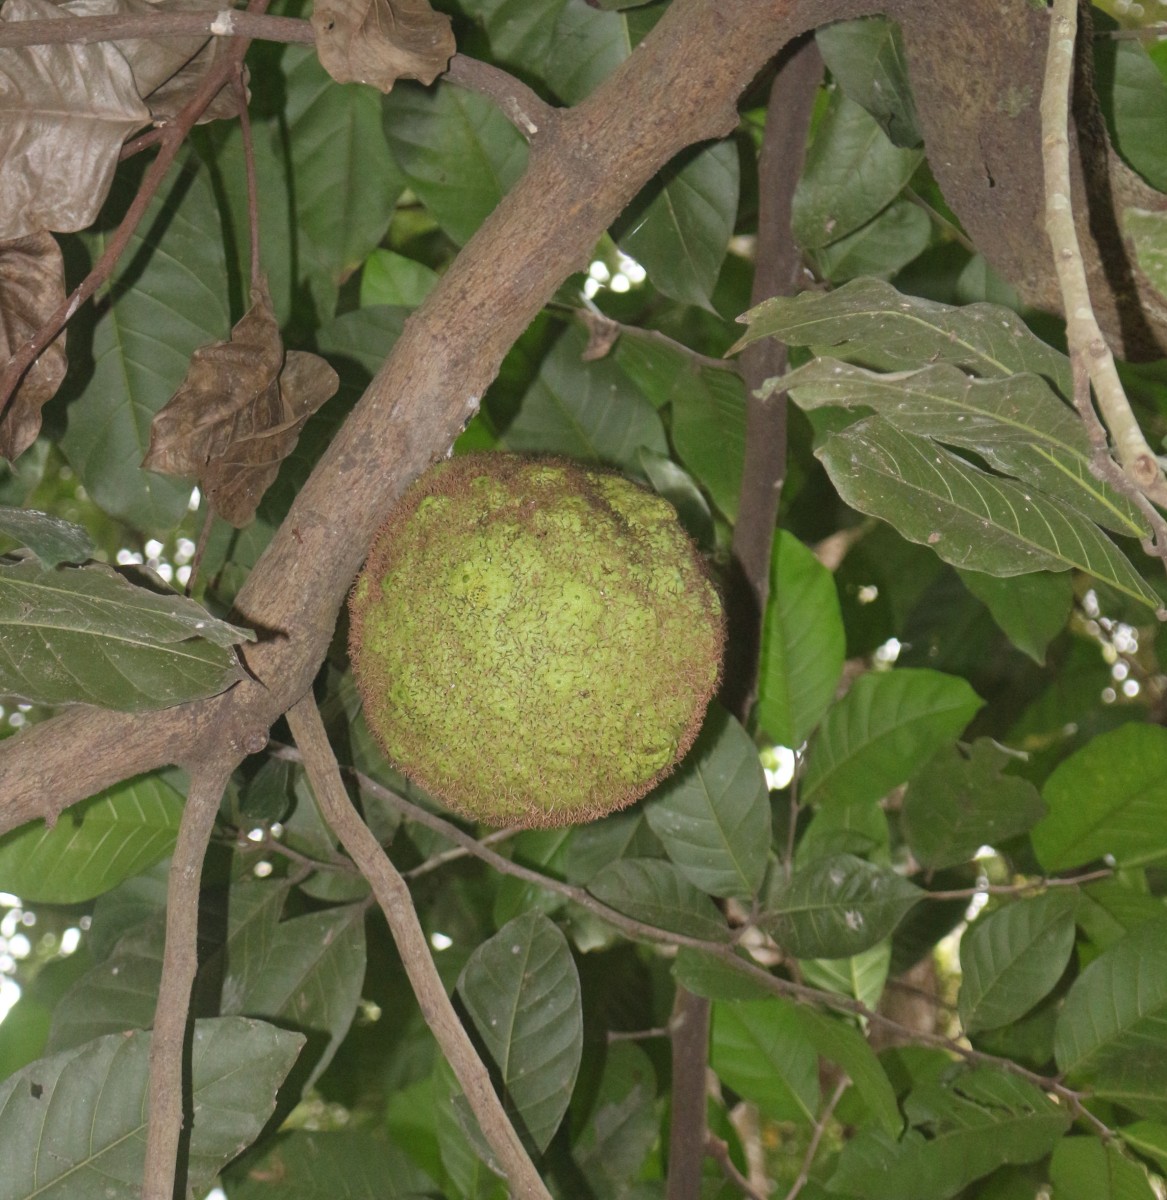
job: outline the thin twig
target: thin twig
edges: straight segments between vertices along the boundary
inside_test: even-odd
[[[624,1031],[609,1030],[605,1039],[610,1044],[622,1041],[641,1041],[661,1038],[670,1036],[670,1031],[666,1026],[642,1030]]]
[[[236,764],[234,759],[214,761],[192,775],[168,877],[164,958],[149,1053],[148,1120],[141,1200],[173,1200],[178,1154],[184,1119],[183,1057],[191,991],[197,970],[197,927],[202,863],[227,782]]]
[[[974,886],[966,889],[955,889],[947,891],[927,891],[923,899],[941,901],[971,899],[978,895],[1016,895],[1053,888],[1078,886],[1082,884],[1112,877],[1114,873],[1113,869],[1103,868],[1085,874],[1073,877],[1044,877],[1015,884]]]
[[[809,1180],[809,1174],[827,1125],[837,1105],[850,1082],[845,1076],[840,1079],[817,1120],[801,1166],[800,1172],[787,1194],[785,1200],[795,1200]]]
[[[514,1195],[533,1200],[550,1200],[550,1195],[522,1144],[495,1091],[488,1072],[458,1018],[431,956],[406,884],[359,815],[348,796],[311,690],[286,713],[289,724],[303,757],[306,772],[326,820],[367,879],[383,911],[422,1013],[454,1072]]]
[[[540,134],[547,134],[558,118],[558,111],[542,99],[527,85],[509,73],[491,64],[457,53],[450,60],[444,79],[459,86],[482,95],[491,100],[527,141],[533,143]]]
[[[684,357],[693,368],[708,368],[724,372],[734,370],[733,365],[724,359],[701,353],[659,330],[624,324],[615,320],[595,307],[582,308],[560,302],[554,301],[546,306],[549,311],[562,313],[582,323],[591,335],[596,328],[607,328],[620,337],[656,344],[673,351]]]
[[[441,867],[452,861],[467,857],[471,853],[462,847],[454,847],[430,857],[416,867],[402,873],[405,880],[410,881]],[[512,838],[522,831],[519,827],[512,827],[496,830],[478,840],[480,846],[491,846]]]
[[[237,67],[232,86],[239,108],[240,130],[245,169],[250,247],[250,285],[252,290],[258,289],[261,283],[260,226],[258,192],[254,151],[250,121],[247,90],[244,82],[242,62]]]
[[[749,1200],[768,1200],[768,1198],[753,1187],[748,1178],[741,1173],[730,1157],[728,1143],[712,1134],[707,1132],[705,1147],[705,1153],[716,1161],[727,1179],[731,1183]]]
[[[0,21],[0,48],[10,48],[59,44],[84,44],[133,39],[154,39],[223,36],[286,43],[313,44],[315,37],[311,22],[303,19],[265,15],[254,11],[241,11],[226,7],[192,12],[160,12],[90,16],[73,16],[56,19]]]
[[[1049,46],[1041,103],[1046,204],[1046,229],[1051,245],[1066,318],[1067,338],[1071,353],[1081,353],[1118,459],[1125,472],[1147,496],[1159,503],[1167,503],[1167,486],[1160,465],[1142,433],[1119,378],[1112,353],[1094,315],[1072,207],[1068,128],[1077,20],[1077,0],[1054,0],[1051,16]]]
[[[1151,532],[1151,539],[1142,541],[1147,553],[1162,558],[1167,566],[1167,522],[1146,495],[1118,465],[1110,455],[1106,432],[1091,401],[1089,377],[1083,350],[1077,349],[1070,352],[1074,405],[1085,427],[1093,449],[1088,468],[1095,477],[1109,484],[1133,502],[1146,519]]]

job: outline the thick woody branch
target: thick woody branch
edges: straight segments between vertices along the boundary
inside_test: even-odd
[[[509,1183],[512,1196],[542,1200],[551,1198],[498,1098],[488,1072],[456,1014],[430,953],[406,884],[349,799],[312,693],[308,692],[288,713],[289,725],[302,754],[307,773],[323,815],[369,883],[384,914],[405,969],[427,1023],[463,1089],[465,1096]]]
[[[253,676],[224,696],[142,716],[99,711],[53,719],[0,745],[0,833],[38,815],[51,817],[101,788],[170,762],[189,759],[202,728],[213,721],[225,740],[259,750],[266,728],[307,691],[330,641],[338,611],[377,530],[400,492],[427,466],[444,455],[498,370],[504,355],[564,279],[585,262],[596,240],[648,180],[685,146],[730,132],[736,124],[736,100],[758,70],[792,37],[814,24],[868,8],[854,0],[740,0],[730,12],[720,0],[676,0],[635,53],[581,105],[561,113],[549,137],[536,139],[526,173],[458,257],[405,329],[388,359],[309,478],[237,598],[237,617],[263,632],[260,642],[245,653]]]

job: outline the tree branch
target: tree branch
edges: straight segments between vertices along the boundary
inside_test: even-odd
[[[736,99],[758,70],[792,37],[811,25],[875,7],[864,0],[738,0],[731,21],[721,0],[676,0],[632,56],[583,103],[561,114],[551,135],[533,146],[527,171],[466,246],[410,321],[383,366],[308,479],[238,595],[236,617],[265,634],[245,655],[252,678],[223,696],[144,715],[87,710],[46,721],[0,744],[0,834],[39,815],[52,820],[64,808],[124,779],[188,756],[212,722],[222,738],[254,752],[264,746],[267,728],[308,689],[331,639],[338,611],[377,529],[402,491],[424,468],[445,453],[493,379],[507,350],[644,183],[686,145],[728,133],[736,124]]]
[[[805,1187],[827,1124],[850,1081],[845,1076],[837,1084],[817,1120],[801,1166],[799,1174],[787,1194],[785,1200],[795,1200]]]
[[[184,1050],[191,992],[197,969],[197,932],[202,865],[224,791],[238,760],[230,756],[210,763],[192,775],[168,878],[165,945],[161,977],[149,1053],[148,1115],[142,1200],[173,1200],[177,1162],[184,1117]]]
[[[1050,19],[1049,44],[1041,103],[1042,138],[1045,187],[1045,222],[1063,301],[1070,354],[1079,354],[1090,379],[1119,461],[1128,475],[1141,490],[1157,503],[1167,503],[1167,480],[1132,411],[1116,369],[1113,356],[1095,316],[1075,223],[1071,192],[1069,140],[1069,99],[1073,77],[1077,20],[1077,0],[1055,0]]]
[[[289,725],[302,753],[307,774],[323,815],[371,886],[386,919],[422,1013],[453,1070],[515,1196],[551,1200],[550,1195],[525,1150],[496,1093],[487,1070],[459,1020],[435,966],[406,884],[350,802],[311,690],[287,714]]]
[[[42,20],[0,21],[0,49],[55,44],[82,44],[121,40],[177,38],[203,35],[265,40],[284,43],[313,44],[316,38],[310,21],[294,18],[271,16],[255,11],[242,11],[226,7],[192,12],[160,12],[92,16],[74,16]]]
[[[772,337],[753,342],[741,355],[740,366],[746,390],[746,443],[738,518],[734,527],[728,597],[730,635],[722,700],[743,721],[747,720],[757,692],[762,623],[769,594],[770,563],[781,490],[786,471],[786,393],[775,393],[762,400],[755,394],[765,381],[786,373],[787,347]],[[804,160],[811,110],[824,67],[812,36],[785,52],[771,87],[759,164],[758,240],[751,306],[777,295],[790,295],[797,292],[802,259],[791,230],[793,194]]]
[[[443,78],[461,87],[479,94],[492,101],[528,142],[533,142],[537,135],[546,134],[561,111],[545,102],[527,85],[509,73],[491,64],[460,54],[455,54],[451,59]]]

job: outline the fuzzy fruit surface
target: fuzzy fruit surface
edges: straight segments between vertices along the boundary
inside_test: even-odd
[[[391,762],[433,796],[464,815],[492,824],[559,825],[591,820],[634,801],[670,772],[695,738],[719,675],[724,634],[721,602],[670,503],[620,476],[563,461],[492,453],[457,457],[432,468],[407,491],[381,531],[350,599],[350,654],[369,725]]]

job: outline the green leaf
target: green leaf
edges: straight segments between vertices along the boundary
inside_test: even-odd
[[[87,703],[127,711],[146,711],[220,693],[245,676],[232,645],[255,640],[255,633],[215,619],[199,604],[167,589],[162,592],[134,584],[106,566],[45,568],[32,558],[0,568],[0,691],[45,704]]]
[[[938,363],[913,372],[878,374],[828,358],[818,359],[768,386],[788,390],[798,406],[811,411],[821,407],[870,408],[898,431],[913,438],[927,438],[976,451],[993,469],[1013,476],[1061,500],[1099,524],[1127,536],[1146,536],[1146,519],[1128,499],[1091,473],[1092,448],[1081,420],[1038,375],[1023,373],[1003,379],[974,379],[950,364]]]
[[[328,1131],[297,1129],[265,1141],[229,1168],[225,1179],[232,1200],[368,1200],[394,1200],[398,1197],[418,1197],[431,1189],[434,1182],[412,1163],[403,1150],[364,1129],[344,1129]]]
[[[887,981],[891,959],[891,940],[887,939],[852,957],[837,959],[805,959],[799,964],[807,984],[841,995],[853,997],[872,1009],[877,1008]]]
[[[588,891],[604,904],[638,921],[668,931],[712,941],[727,941],[729,932],[724,919],[710,898],[687,881],[673,863],[657,859],[622,859],[603,868],[588,884]]]
[[[64,904],[81,902],[107,891],[166,857],[173,848],[182,812],[183,797],[160,773],[127,780],[66,810],[51,829],[38,819],[0,837],[0,889],[20,896],[27,901]]]
[[[806,1029],[795,1006],[776,997],[759,1001],[715,1002],[712,1007],[710,1065],[723,1084],[757,1105],[762,1114],[774,1120],[813,1124],[820,1100],[817,1055],[806,1036]]]
[[[892,871],[846,854],[820,860],[796,871],[788,878],[773,885],[757,921],[788,955],[801,959],[847,958],[864,951],[888,936],[906,913],[925,896],[921,889]]]
[[[1097,950],[1105,950],[1144,922],[1162,919],[1166,915],[1163,899],[1150,895],[1140,889],[1145,885],[1142,872],[1135,871],[1088,884],[1080,890],[1082,899],[1077,916],[1078,926]]]
[[[1074,597],[1073,578],[1067,573],[1035,573],[1003,579],[979,572],[958,571],[960,578],[969,591],[987,607],[994,620],[1013,644],[1040,665],[1044,665],[1047,648],[1051,640],[1064,629],[1069,619]]]
[[[1114,44],[1114,77],[1113,106],[1117,148],[1122,157],[1158,191],[1167,191],[1167,160],[1162,141],[1162,131],[1167,120],[1167,83],[1143,44],[1136,40],[1123,40]]]
[[[997,846],[1031,829],[1047,811],[1036,788],[1028,780],[1003,773],[1016,758],[989,739],[979,739],[965,752],[953,746],[943,749],[912,780],[905,795],[901,816],[905,834],[916,859],[924,866],[935,870],[968,862],[982,845]]]
[[[1089,1086],[1094,1095],[1117,1102],[1142,1116],[1167,1121],[1167,992],[1167,923],[1162,920],[1145,922],[1090,963],[1070,988],[1057,1024],[1055,1036],[1055,1059],[1073,1086]]]
[[[261,119],[254,104],[251,119],[251,152],[262,209],[260,248],[261,267],[268,281],[274,312],[282,328],[290,322],[300,296],[302,263],[294,217],[294,182],[287,159],[286,125],[280,116]],[[247,161],[239,121],[215,121],[194,130],[191,138],[210,169],[223,223],[222,243],[228,255],[228,273],[236,282],[232,302],[240,311],[245,306],[250,274],[250,245],[247,188]]]
[[[810,253],[821,277],[838,283],[861,276],[887,276],[895,273],[914,260],[927,249],[931,238],[932,224],[927,214],[917,205],[906,199],[897,199],[859,228],[826,246]]]
[[[641,808],[635,808],[630,811],[617,812],[597,821],[573,829],[566,860],[566,878],[570,883],[587,884],[604,866],[623,858],[642,858],[665,857],[663,847],[651,830]]]
[[[794,863],[800,867],[836,854],[852,854],[857,857],[886,862],[890,841],[890,834],[887,817],[877,798],[861,802],[826,806],[814,810],[809,825],[797,840]]]
[[[441,1166],[448,1177],[446,1190],[467,1200],[506,1200],[507,1190],[492,1168],[493,1157],[461,1091],[460,1087],[446,1059],[441,1057],[434,1071],[434,1125],[439,1147]]]
[[[223,1011],[227,1014],[242,1013],[290,1024],[311,1035],[312,1068],[304,1086],[310,1086],[326,1068],[350,1029],[360,999],[366,965],[364,922],[365,905],[357,904],[310,913],[282,922],[277,926],[261,962],[247,962],[247,956],[263,950],[236,938],[228,967],[230,974],[224,990]],[[247,989],[230,986],[231,976],[242,976],[247,982]]]
[[[1058,1200],[1155,1200],[1157,1193],[1151,1186],[1145,1169],[1126,1158],[1115,1145],[1105,1145],[1099,1139],[1084,1137],[1068,1137],[1061,1140],[1054,1149],[1050,1165],[1050,1181]]]
[[[713,704],[697,740],[679,771],[657,787],[644,809],[648,824],[663,844],[668,855],[684,877],[701,891],[717,896],[750,899],[760,888],[767,866],[771,836],[771,815],[768,790],[756,747],[742,726],[719,706]]]
[[[1026,1081],[985,1067],[952,1074],[948,1079],[916,1086],[904,1106],[912,1128],[898,1144],[882,1131],[863,1131],[844,1146],[828,1188],[832,1191],[853,1192],[867,1200],[948,1200],[973,1181],[1005,1164],[1034,1162],[1048,1154],[1072,1121],[1072,1115]]]
[[[616,12],[602,12],[580,3],[570,3],[560,8],[545,67],[545,77],[558,96],[568,105],[579,104],[630,55],[634,42],[627,18]]]
[[[922,159],[923,150],[898,148],[890,142],[874,117],[840,91],[833,92],[806,156],[806,163],[794,194],[792,221],[794,236],[803,248],[812,250],[827,246],[862,226],[893,201],[907,183]]]
[[[165,931],[163,916],[159,915],[124,935],[111,955],[80,977],[60,999],[53,1010],[51,1028],[45,1051],[50,1054],[80,1046],[97,1038],[120,1032],[149,1029],[153,1024],[162,969]]]
[[[489,39],[492,55],[499,64],[542,72],[548,55],[555,44],[557,19],[568,0],[462,0],[461,9],[481,23]]]
[[[587,1112],[573,1110],[573,1128],[580,1130],[573,1146],[573,1157],[595,1196],[619,1200],[627,1194],[631,1181],[636,1179],[653,1147],[660,1137],[660,1117],[656,1107],[657,1084],[651,1060],[640,1047],[627,1041],[608,1046],[594,1101]]]
[[[1094,738],[1058,766],[1046,782],[1042,795],[1049,813],[1032,831],[1033,846],[1043,867],[1050,872],[1061,871],[1109,855],[1121,866],[1132,867],[1154,862],[1167,855],[1167,730],[1160,726],[1131,722]]]
[[[230,327],[226,301],[226,261],[219,214],[208,175],[193,154],[164,183],[132,236],[99,313],[93,336],[93,372],[68,409],[68,425],[59,445],[93,501],[105,512],[145,532],[169,532],[186,512],[191,484],[142,470],[140,465],[149,445],[151,419],[183,382],[194,349],[225,337]],[[135,194],[136,182],[124,169],[118,173],[101,223],[82,236],[94,260],[104,251],[114,225]]]
[[[996,1028],[1019,1019],[1048,994],[1063,974],[1073,950],[1078,896],[1073,890],[1063,889],[1018,901],[974,921],[962,937],[960,949],[961,979],[958,1014],[967,1033]]]
[[[1117,1131],[1124,1142],[1138,1153],[1154,1162],[1161,1173],[1167,1170],[1167,1124],[1150,1121],[1138,1121],[1122,1127]]]
[[[514,919],[472,953],[458,980],[458,990],[477,1030],[499,1071],[508,1106],[516,1113],[531,1142],[540,1152],[545,1150],[565,1114],[579,1069],[583,1044],[583,1023],[578,973],[564,935],[542,913],[530,911]]]
[[[678,984],[695,994],[712,1000],[731,1001],[767,999],[774,994],[769,988],[710,953],[690,947],[679,947],[673,963],[672,973]],[[736,954],[745,961],[750,961],[745,951],[738,950]]]
[[[1131,208],[1125,208],[1122,213],[1123,231],[1133,247],[1138,267],[1161,296],[1167,297],[1167,213]]]
[[[37,1061],[0,1084],[0,1158],[6,1166],[0,1180],[0,1200],[131,1200],[140,1194],[146,1134],[146,1098],[150,1033],[114,1034]],[[197,1195],[209,1188],[217,1172],[258,1136],[275,1106],[275,1094],[304,1044],[304,1037],[258,1021],[230,1017],[196,1022],[193,1034],[191,1084],[194,1117],[189,1146],[189,1185]]]
[[[637,464],[656,492],[670,501],[677,510],[679,520],[692,539],[703,549],[711,549],[714,541],[713,519],[707,502],[691,476],[671,458],[641,447],[637,453]]]
[[[620,368],[608,358],[585,364],[582,358],[588,336],[581,327],[573,326],[565,331],[542,363],[537,378],[525,394],[514,419],[504,432],[503,441],[508,450],[530,453],[557,453],[580,459],[635,468],[640,447],[667,456],[667,445],[659,415],[631,384]]]
[[[813,1008],[802,1006],[796,1010],[808,1041],[819,1055],[840,1067],[850,1079],[861,1099],[882,1128],[892,1136],[898,1136],[903,1126],[895,1092],[884,1069],[871,1046],[855,1027],[836,1016],[830,1016]]]
[[[313,47],[288,46],[282,59],[287,91],[284,138],[291,151],[292,197],[301,264],[312,282],[321,316],[332,317],[339,286],[366,258],[385,235],[405,180],[387,145],[381,119],[382,96],[372,87],[352,86],[339,87],[321,66]]]
[[[45,567],[54,567],[62,563],[81,563],[94,556],[96,548],[87,531],[82,527],[49,514],[32,509],[5,507],[0,509],[0,534],[10,537],[33,552]]]
[[[360,302],[361,308],[381,305],[414,308],[422,303],[438,279],[437,273],[423,263],[389,250],[376,249],[365,260],[361,273]]]
[[[762,631],[758,691],[758,722],[778,744],[798,749],[821,719],[833,699],[842,673],[845,650],[845,636],[833,577],[809,549],[789,532],[779,529],[774,542],[770,567],[770,590]]]
[[[738,209],[739,175],[738,147],[733,140],[725,140],[688,151],[668,165],[634,201],[621,218],[614,235],[621,249],[645,268],[653,285],[671,299],[713,310],[712,296],[733,231]]]
[[[1025,371],[1045,377],[1063,398],[1072,397],[1072,381],[1068,358],[1038,339],[1012,311],[999,305],[981,303],[957,307],[902,294],[885,281],[860,278],[830,292],[805,291],[794,297],[774,297],[740,317],[750,329],[731,349],[732,354],[760,337],[774,336],[791,345],[811,347],[815,356],[831,356],[881,371],[917,370],[926,363],[950,363],[981,378],[1004,378]]]
[[[812,740],[808,752],[808,769],[802,785],[801,799],[815,803],[855,803],[878,799],[907,780],[946,743],[957,737],[983,704],[964,680],[928,670],[898,669],[888,672],[874,672],[859,676],[846,696],[830,710]]]
[[[915,104],[908,79],[907,67],[898,24],[884,17],[869,17],[829,24],[816,29],[815,38],[824,61],[835,80],[849,98],[867,110],[897,147],[919,146],[923,140],[918,128]]]
[[[403,80],[382,100],[384,132],[391,150],[412,189],[448,235],[459,245],[466,242],[524,170],[527,160],[527,143],[495,104],[472,92],[442,82],[426,89]]]
[[[1037,489],[982,471],[928,439],[905,434],[878,417],[872,417],[831,436],[817,453],[842,498],[855,509],[888,521],[908,540],[930,546],[941,558],[955,566],[1005,576],[1045,570],[1062,571],[1076,567],[1157,611],[1163,602],[1094,523],[1058,501],[1038,494]]]
[[[719,510],[733,523],[737,517],[745,443],[745,399],[742,378],[735,372],[701,367],[678,371],[670,396],[672,412],[671,436],[679,459],[706,490]]]

